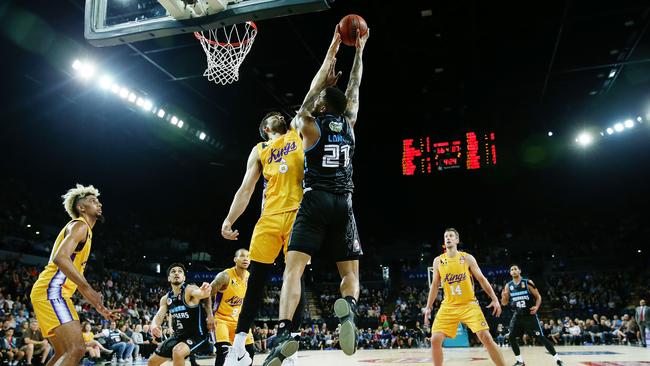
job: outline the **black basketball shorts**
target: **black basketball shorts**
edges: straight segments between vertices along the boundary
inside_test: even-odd
[[[528,334],[529,336],[534,337],[544,336],[543,330],[540,326],[539,321],[536,315],[524,314],[514,314],[511,320],[509,328],[510,336],[514,338],[518,337],[522,337],[524,333]]]
[[[336,261],[356,260],[363,254],[352,207],[352,193],[337,194],[319,190],[309,190],[304,194],[292,231],[287,250],[301,252],[312,256],[320,251],[322,257],[327,257]]]
[[[173,335],[162,343],[155,351],[156,354],[162,357],[167,358],[172,358],[173,353],[173,349],[177,344],[182,342],[187,344],[190,349],[190,354],[195,354],[193,353],[208,351],[212,345],[209,340],[206,336],[186,337],[180,337]]]

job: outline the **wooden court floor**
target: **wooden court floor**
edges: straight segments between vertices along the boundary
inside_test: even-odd
[[[400,350],[360,350],[353,356],[347,356],[339,350],[327,351],[299,351],[299,366],[353,366],[396,365],[413,366],[432,365],[430,349],[402,349]],[[650,366],[650,348],[644,348],[625,346],[561,346],[557,348],[566,366]],[[493,365],[489,359],[487,353],[481,348],[454,348],[445,350],[445,365],[452,366],[466,365],[471,366],[482,366]],[[554,359],[549,355],[543,347],[522,347],[521,351],[527,366],[555,365]],[[507,365],[512,365],[515,361],[514,356],[510,348],[501,348]],[[266,354],[255,355],[254,366],[261,365]],[[213,365],[213,359],[201,360],[202,365]]]

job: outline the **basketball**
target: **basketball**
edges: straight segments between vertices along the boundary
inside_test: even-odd
[[[357,35],[357,31],[359,31],[361,36],[365,35],[368,29],[366,22],[361,16],[354,14],[349,14],[341,19],[339,23],[339,32],[341,36],[341,41],[346,45],[351,46],[355,46]]]

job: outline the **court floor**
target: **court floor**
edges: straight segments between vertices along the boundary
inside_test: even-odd
[[[430,349],[402,349],[400,350],[359,350],[355,355],[348,357],[341,350],[331,351],[300,351],[299,356],[299,366],[349,366],[394,365],[413,366],[432,365]],[[566,365],[595,366],[650,366],[650,349],[644,348],[624,346],[566,346],[557,349]],[[477,366],[493,365],[489,359],[487,352],[482,348],[454,348],[445,350],[445,365],[452,366],[462,365]],[[521,351],[527,366],[548,365],[556,365],[553,359],[543,347],[522,347]],[[511,348],[501,348],[508,366],[515,362]],[[253,365],[261,365],[266,355],[256,355]]]

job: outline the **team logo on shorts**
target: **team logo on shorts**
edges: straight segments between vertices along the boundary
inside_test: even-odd
[[[190,347],[193,343],[194,342],[190,339],[189,338],[186,342]]]
[[[173,300],[171,298],[167,298],[167,304],[168,306],[171,305]]]
[[[329,125],[330,130],[334,132],[341,132],[343,124],[341,123],[332,121]]]

